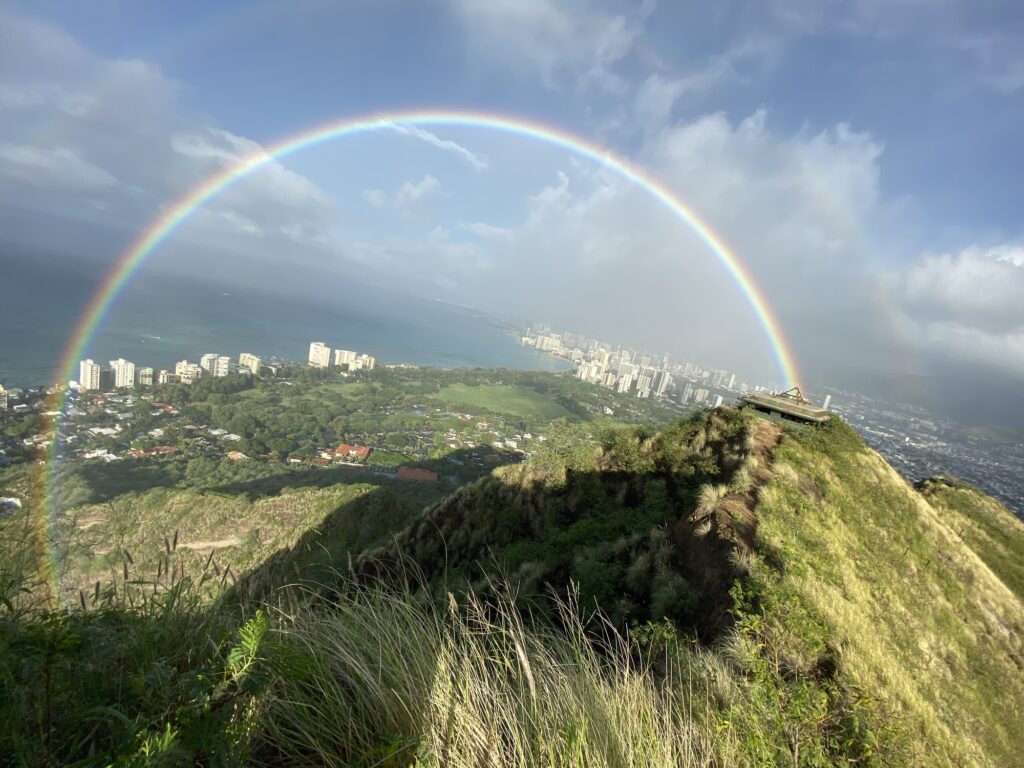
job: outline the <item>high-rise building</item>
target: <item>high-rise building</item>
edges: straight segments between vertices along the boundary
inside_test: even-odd
[[[647,398],[650,396],[652,381],[651,377],[646,375],[640,375],[637,380],[637,397],[642,398]]]
[[[331,363],[331,349],[322,342],[317,341],[310,344],[308,361],[311,366],[325,369],[330,367]]]
[[[214,364],[212,371],[213,375],[217,377],[225,377],[230,373],[231,359],[227,356],[218,356]]]
[[[90,359],[80,361],[80,369],[79,382],[82,389],[88,391],[97,391],[101,389],[101,366]]]
[[[157,382],[160,384],[172,384],[178,381],[177,375],[165,369],[161,369],[157,375]]]
[[[365,354],[360,354],[356,359],[354,366],[349,366],[357,370],[373,370],[375,366],[375,358]]]
[[[253,376],[259,375],[261,364],[261,359],[257,356],[250,353],[241,353],[239,357],[239,366],[248,369]]]
[[[702,403],[706,401],[709,395],[709,390],[702,388],[698,388],[695,393],[693,400],[696,403]]]
[[[828,411],[832,397],[830,393],[825,399],[822,406],[822,410]]]
[[[144,367],[138,370],[138,381],[141,386],[151,386],[154,382],[154,369],[150,367]]]
[[[182,383],[189,384],[193,383],[201,378],[204,369],[199,365],[184,360],[177,363],[175,369],[175,375],[178,381]]]
[[[113,369],[108,366],[102,366],[100,373],[100,389],[105,392],[109,391],[115,387],[115,375]]]
[[[733,390],[736,380],[736,374],[731,374],[727,384],[726,389]]]
[[[716,370],[712,377],[712,386],[716,387],[720,387],[724,385],[727,372],[724,370]]]
[[[7,392],[1,383],[0,386],[0,411],[6,410],[8,406],[9,397]]]
[[[688,382],[685,386],[684,390],[680,399],[683,404],[689,402],[693,394],[693,388],[692,384]]]
[[[536,343],[536,349],[543,351],[558,351],[562,346],[561,338],[557,336],[538,335]]]
[[[618,378],[617,392],[622,393],[627,393],[630,391],[632,384],[632,375],[625,375]]]
[[[334,363],[335,367],[350,366],[356,361],[357,353],[351,350],[337,349],[334,352]]]
[[[207,353],[202,356],[200,360],[200,366],[203,370],[212,374],[215,372],[215,369],[219,355],[216,353]]]
[[[712,400],[711,407],[716,408],[720,407],[723,403],[723,397],[720,395],[715,395]]]
[[[671,384],[672,379],[670,373],[665,370],[661,370],[655,378],[654,385],[655,394],[659,397],[664,396],[667,389]]]

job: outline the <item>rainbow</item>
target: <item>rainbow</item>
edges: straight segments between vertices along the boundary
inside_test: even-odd
[[[772,350],[781,377],[786,387],[797,386],[799,379],[794,357],[786,342],[778,322],[751,275],[727,244],[670,189],[638,166],[593,142],[563,130],[518,117],[457,110],[414,110],[378,114],[331,121],[288,136],[237,160],[201,182],[171,204],[141,232],[120,257],[89,302],[67,346],[58,369],[64,383],[75,375],[75,368],[113,304],[145,260],[195,212],[234,183],[274,161],[328,141],[353,135],[395,130],[403,127],[440,126],[480,128],[536,140],[574,153],[611,170],[643,190],[688,226],[718,259],[749,304]],[[51,469],[46,506],[55,506],[52,493],[55,469]],[[54,464],[56,437],[50,447],[51,468]],[[52,521],[55,510],[49,508],[48,515]]]
[[[762,328],[774,354],[780,376],[787,387],[798,385],[797,366],[777,320],[749,272],[725,242],[667,187],[641,168],[601,146],[562,130],[517,117],[452,110],[430,110],[387,113],[332,121],[289,136],[239,159],[201,182],[168,206],[124,251],[87,306],[66,349],[59,369],[65,381],[73,375],[75,366],[115,301],[145,260],[195,212],[234,183],[274,161],[325,142],[358,134],[379,132],[403,126],[449,126],[487,129],[541,141],[567,150],[614,171],[649,194],[685,223],[708,247],[721,263],[746,299]]]

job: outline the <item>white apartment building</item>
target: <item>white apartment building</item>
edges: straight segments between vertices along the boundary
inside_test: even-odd
[[[375,366],[375,358],[366,354],[360,354],[356,359],[354,366],[349,367],[357,370],[373,370]]]
[[[202,369],[210,373],[214,373],[219,355],[216,353],[207,353],[202,356],[199,364]]]
[[[248,369],[254,376],[259,374],[261,366],[261,359],[257,356],[250,353],[241,353],[239,357],[239,366]]]
[[[357,360],[357,354],[355,351],[340,349],[336,349],[334,352],[334,365],[339,367],[352,365]]]
[[[204,369],[199,365],[190,363],[186,360],[176,362],[175,375],[178,381],[182,383],[189,384],[193,383],[201,378]]]
[[[140,385],[145,386],[151,386],[154,382],[154,369],[150,367],[144,367],[138,370],[138,380]]]
[[[90,359],[80,361],[80,367],[79,382],[83,390],[90,391],[97,391],[101,389],[101,366]]]
[[[230,357],[226,356],[218,356],[214,364],[212,371],[213,375],[217,377],[225,377],[229,374],[231,361]]]
[[[317,341],[310,343],[308,363],[312,366],[318,368],[329,368],[331,364],[331,349],[322,342]]]
[[[671,374],[665,370],[660,371],[655,379],[654,389],[657,396],[660,397],[664,396],[666,390],[671,385],[672,379]]]
[[[114,375],[114,385],[116,388],[129,387],[134,387],[135,383],[135,364],[122,358],[117,359],[109,363]]]

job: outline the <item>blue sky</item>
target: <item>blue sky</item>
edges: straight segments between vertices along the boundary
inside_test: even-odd
[[[0,3],[0,209],[136,231],[178,194],[244,151],[328,119],[430,105],[516,114],[567,129],[629,157],[671,187],[734,246],[768,296],[805,367],[834,365],[837,355],[863,366],[911,373],[949,365],[1024,378],[1024,192],[1024,5],[960,0],[756,0],[704,3],[502,0],[163,4],[106,0],[76,4],[36,2]],[[635,188],[561,150],[482,130],[431,127],[431,138],[392,134],[355,138],[299,154],[254,175],[213,202],[153,259],[169,268],[214,270],[265,285],[301,284],[304,275],[375,277],[409,291],[531,317],[760,373],[771,371],[771,359],[745,301],[697,240]]]

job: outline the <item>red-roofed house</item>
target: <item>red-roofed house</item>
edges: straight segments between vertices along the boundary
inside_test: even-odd
[[[340,444],[335,452],[335,455],[344,458],[354,458],[360,460],[364,460],[369,456],[371,449],[366,446],[358,446],[346,444]]]

